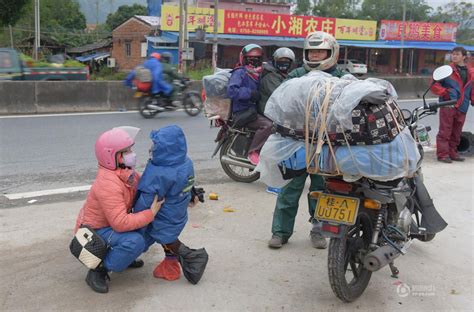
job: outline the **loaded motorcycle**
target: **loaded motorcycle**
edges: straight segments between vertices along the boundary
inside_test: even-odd
[[[423,149],[417,137],[418,121],[426,116],[436,114],[438,108],[455,104],[456,100],[427,104],[425,98],[428,89],[423,96],[424,105],[412,111],[402,110],[403,116],[412,136],[416,139],[421,157],[414,176],[386,182],[380,182],[365,178],[350,183],[337,176],[325,178],[325,188],[323,192],[310,192],[310,198],[317,201],[315,216],[322,235],[330,239],[328,251],[328,274],[332,290],[338,298],[345,302],[351,302],[360,297],[368,285],[372,273],[388,265],[394,278],[399,272],[394,264],[394,260],[407,252],[414,239],[426,242],[432,240],[438,232],[442,231],[447,225],[444,219],[439,215],[423,182],[421,167],[423,156]],[[442,66],[434,71],[433,76],[434,83],[450,76],[453,70],[448,66]]]
[[[247,158],[250,145],[255,133],[256,132],[245,127],[240,128],[233,126],[232,119],[225,120],[220,116],[214,116],[209,118],[211,122],[211,126],[220,127],[220,129],[215,140],[217,145],[212,155],[213,158],[220,150],[219,156],[221,165],[225,173],[232,179],[238,182],[250,183],[258,180],[260,176],[259,172],[255,171],[255,166]]]
[[[166,97],[161,94],[154,96],[147,92],[136,91],[134,97],[138,99],[138,106],[140,114],[147,119],[152,118],[159,113],[170,111],[175,111],[179,109],[184,109],[187,114],[191,116],[196,116],[202,111],[202,101],[199,92],[186,90],[191,83],[189,80],[181,79],[183,80],[174,80],[173,85],[177,90],[176,95],[171,98]]]

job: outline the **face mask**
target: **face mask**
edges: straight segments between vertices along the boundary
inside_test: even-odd
[[[288,72],[289,69],[291,65],[291,61],[278,61],[275,63],[275,67],[280,71],[285,73]]]
[[[126,167],[134,168],[136,165],[137,160],[136,157],[136,153],[134,152],[129,152],[131,153],[123,154],[123,162]]]
[[[261,58],[257,57],[248,57],[247,60],[248,65],[249,65],[256,68],[262,65],[262,61]]]

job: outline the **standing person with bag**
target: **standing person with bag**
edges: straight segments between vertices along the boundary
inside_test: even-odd
[[[144,236],[136,231],[150,223],[161,207],[163,201],[158,202],[156,197],[149,209],[136,213],[131,212],[133,202],[136,194],[140,176],[134,169],[136,162],[136,154],[131,150],[140,129],[133,127],[117,127],[102,133],[95,143],[95,154],[98,161],[98,170],[97,175],[85,202],[77,217],[75,233],[81,225],[87,225],[103,238],[109,250],[102,262],[96,269],[87,271],[86,283],[97,293],[108,293],[108,287],[106,279],[110,280],[108,271],[120,272],[130,267],[138,268],[143,266],[143,261],[136,258],[143,252],[145,245]]]
[[[324,180],[320,175],[312,174],[308,174],[306,171],[295,177],[283,188],[278,196],[273,216],[272,231],[272,237],[267,244],[271,248],[280,248],[287,243],[293,232],[295,220],[299,204],[299,200],[303,191],[307,177],[310,176],[311,182],[309,190],[312,191],[322,190],[324,187]],[[313,70],[320,70],[330,74],[336,77],[341,77],[346,74],[337,68],[337,62],[339,55],[339,45],[333,36],[324,32],[319,31],[308,34],[304,42],[303,57],[304,65],[290,72],[287,79],[297,78],[303,76]],[[319,232],[317,222],[314,218],[315,204],[308,196],[308,204],[310,220],[313,225],[310,235],[313,248],[323,249],[327,248],[327,241]],[[291,132],[296,129],[286,129]],[[289,132],[284,134],[288,136]]]
[[[462,130],[466,117],[470,105],[474,105],[474,88],[473,84],[474,76],[474,69],[465,63],[467,56],[467,51],[462,47],[455,47],[452,51],[452,61],[450,65],[453,70],[451,76],[439,82],[436,82],[431,88],[432,92],[440,97],[440,101],[458,100],[454,107],[446,107],[440,108],[439,118],[440,122],[439,127],[439,131],[436,138],[438,161],[446,163],[452,163],[452,161],[464,161],[464,158],[458,155],[457,148],[461,139]]]
[[[263,72],[261,76],[261,80],[259,90],[261,97],[257,107],[258,114],[264,115],[266,103],[273,92],[287,77],[292,65],[295,61],[295,54],[291,49],[284,47],[276,50],[272,57],[272,63],[263,63]],[[269,186],[266,191],[273,194],[278,194],[281,192],[281,188],[276,188]]]
[[[249,44],[244,47],[240,53],[240,65],[231,72],[231,76],[227,88],[227,94],[231,100],[232,112],[232,116],[235,128],[244,126],[256,131],[255,135],[249,148],[248,158],[251,163],[256,165],[259,161],[259,153],[265,142],[270,135],[272,130],[272,121],[257,112],[257,105],[260,98],[259,88],[260,80],[260,75],[262,71],[263,50],[259,45],[253,44]]]

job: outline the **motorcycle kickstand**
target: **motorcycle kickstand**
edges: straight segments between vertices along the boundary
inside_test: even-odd
[[[397,267],[395,267],[394,262],[390,262],[389,265],[392,275],[390,276],[393,278],[398,278],[399,271]]]

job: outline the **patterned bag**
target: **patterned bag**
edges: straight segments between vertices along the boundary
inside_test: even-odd
[[[334,146],[341,145],[373,145],[391,142],[399,133],[404,127],[404,121],[397,104],[392,100],[375,103],[376,101],[369,102],[363,101],[354,108],[352,112],[352,120],[353,126],[352,130],[343,131],[341,125],[333,126],[328,131],[330,144]]]
[[[76,233],[69,246],[71,253],[83,264],[90,269],[96,269],[105,257],[107,253],[107,247],[106,243],[101,236],[96,233],[93,229],[85,225],[81,225],[81,226]]]

